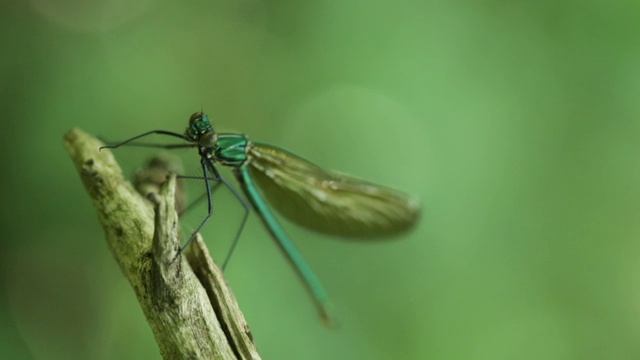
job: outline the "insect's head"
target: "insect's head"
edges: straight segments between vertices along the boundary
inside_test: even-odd
[[[205,147],[213,147],[217,140],[217,134],[211,124],[207,115],[202,112],[197,112],[192,114],[189,120],[189,125],[184,133],[191,141],[196,142]]]

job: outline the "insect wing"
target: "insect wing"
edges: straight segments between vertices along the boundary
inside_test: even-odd
[[[419,216],[420,206],[418,202],[405,193],[332,171],[328,171],[284,150],[269,145],[254,143],[249,152],[250,159],[249,171],[265,197],[274,208],[289,220],[304,227],[318,232],[352,238],[370,238],[390,236],[408,230],[416,223]]]

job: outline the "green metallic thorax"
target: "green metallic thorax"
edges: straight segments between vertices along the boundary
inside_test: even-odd
[[[216,161],[228,166],[238,167],[244,164],[248,157],[247,154],[247,150],[250,145],[250,143],[244,135],[240,134],[223,134],[217,134],[217,139],[215,145],[212,150],[213,156]]]

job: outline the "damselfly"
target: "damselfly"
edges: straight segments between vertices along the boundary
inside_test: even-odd
[[[323,286],[285,232],[269,207],[267,201],[287,219],[306,228],[322,233],[352,238],[371,239],[396,235],[411,228],[418,221],[420,206],[417,201],[405,193],[321,168],[289,152],[274,146],[251,141],[242,134],[216,132],[211,124],[207,115],[202,112],[196,112],[190,117],[188,126],[184,134],[161,130],[150,131],[116,144],[106,146],[102,148],[117,148],[124,145],[134,145],[136,140],[155,133],[185,140],[184,144],[151,145],[155,147],[170,148],[194,147],[198,149],[203,176],[197,178],[204,179],[208,204],[208,213],[179,252],[185,249],[212,214],[213,209],[211,181],[221,183],[228,187],[245,209],[243,221],[230,252],[234,249],[249,212],[249,204],[220,174],[214,164],[218,163],[231,168],[243,192],[282,251],[292,265],[310,293],[322,317],[331,322],[330,301]]]

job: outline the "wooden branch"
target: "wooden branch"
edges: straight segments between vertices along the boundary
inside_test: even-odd
[[[64,144],[72,158],[96,210],[105,232],[107,242],[123,273],[133,287],[148,322],[152,329],[164,359],[260,359],[245,320],[220,270],[212,260],[204,243],[199,235],[190,246],[187,256],[177,256],[180,245],[180,234],[175,204],[176,178],[172,176],[154,192],[153,185],[143,187],[148,195],[148,200],[136,192],[131,184],[124,179],[120,168],[109,150],[98,150],[102,143],[78,129],[72,129],[64,135]]]

